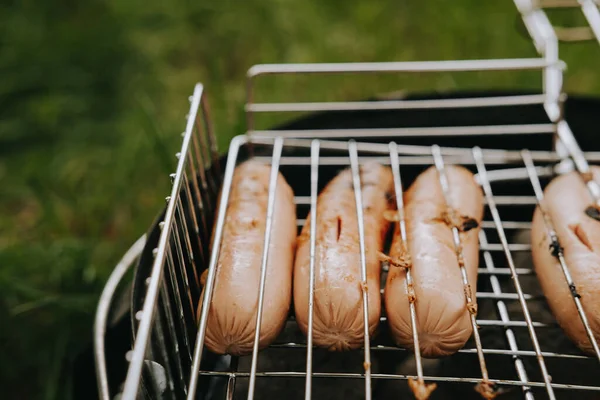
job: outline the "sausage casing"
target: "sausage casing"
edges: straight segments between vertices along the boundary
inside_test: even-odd
[[[337,351],[357,348],[363,345],[364,335],[364,321],[358,224],[351,169],[346,169],[334,178],[319,195],[317,206],[315,277],[313,335],[315,345]],[[369,163],[361,166],[360,171],[364,218],[367,277],[366,288],[368,295],[368,318],[369,330],[372,334],[378,325],[381,311],[380,282],[380,264],[379,253],[382,249],[389,224],[384,215],[393,205],[393,178],[390,169],[374,163]],[[303,332],[307,333],[309,307],[310,249],[310,215],[299,237],[294,273],[294,303],[297,323]]]
[[[570,289],[558,260],[553,254],[542,213],[538,206],[534,213],[531,234],[532,254],[535,271],[550,308],[558,322],[567,335],[578,347],[587,352],[593,351],[576,308],[572,295],[572,290],[579,296],[591,328],[596,338],[600,340],[600,274],[600,222],[586,214],[586,210],[593,215],[596,208],[590,207],[593,202],[581,177],[575,171],[553,179],[544,190],[544,207],[551,219],[564,253],[564,257],[575,287]],[[592,167],[593,179],[600,184],[600,168]]]
[[[456,213],[449,213],[436,169],[432,167],[420,174],[406,194],[405,214],[407,229],[407,247],[403,246],[398,226],[396,228],[390,252],[391,263],[385,289],[385,303],[388,321],[393,337],[400,346],[410,348],[414,347],[405,270],[401,266],[410,266],[413,281],[416,315],[421,354],[425,357],[438,357],[451,354],[462,348],[473,332],[451,228],[452,223],[459,227],[464,259],[473,300],[475,301],[478,261],[478,233],[483,214],[483,195],[471,172],[461,167],[449,166],[445,169],[449,182],[449,202]]]
[[[253,347],[259,295],[262,257],[266,224],[270,171],[271,167],[254,161],[248,161],[239,165],[234,172],[229,202],[225,220],[212,300],[210,304],[205,341],[207,348],[216,353],[239,355],[251,353]],[[293,191],[280,173],[277,180],[272,228],[268,257],[259,347],[264,348],[274,340],[284,326],[291,303],[292,270],[296,239],[296,213]]]

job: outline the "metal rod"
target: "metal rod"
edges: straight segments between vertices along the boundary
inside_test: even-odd
[[[486,163],[496,161],[505,163],[514,162],[520,164],[522,163],[520,151],[514,150],[492,149],[482,149]],[[424,162],[429,165],[432,161],[430,146],[408,145],[398,145],[399,154],[405,155],[422,156],[428,157]],[[388,145],[383,143],[363,142],[357,142],[357,149],[363,153],[379,154],[387,159],[389,152]],[[466,163],[472,163],[471,156],[472,148],[448,147],[440,147],[441,151],[444,156],[469,156],[469,159],[462,162]],[[320,149],[337,150],[344,152],[348,152],[348,142],[345,140],[320,140]],[[535,161],[544,162],[554,162],[563,160],[553,151],[530,151]],[[313,139],[294,138],[286,136],[286,147],[310,148]],[[273,138],[252,137],[252,143],[257,144],[272,145]],[[586,159],[600,161],[600,152],[586,152],[584,154]],[[278,131],[282,134],[286,134],[287,131]]]
[[[599,44],[600,44],[600,12],[599,7],[594,0],[578,0],[581,6],[583,12]]]
[[[489,278],[493,293],[498,298],[502,298],[502,295],[511,295],[511,300],[519,300],[518,295],[511,293],[503,293],[501,287],[500,282],[496,275],[491,274]],[[520,381],[525,382],[529,381],[525,367],[521,359],[517,355],[514,359],[515,368]],[[505,335],[512,353],[519,352],[516,338],[511,328],[505,328]],[[497,310],[501,321],[506,323],[510,321],[508,310],[505,304],[501,299],[496,302]],[[494,262],[490,252],[484,251],[483,256],[486,267],[490,272],[494,272],[495,268]],[[488,244],[486,232],[482,229],[479,233],[479,242],[484,245]],[[534,396],[529,387],[523,386],[524,395],[527,400],[533,400]],[[525,294],[522,296],[528,301],[532,296]],[[484,298],[478,292],[477,298]]]
[[[465,297],[467,310],[469,313],[480,367],[482,375],[482,385],[488,385],[489,376],[482,348],[481,340],[476,319],[476,303],[472,295],[471,287],[467,273],[460,235],[458,228],[453,224],[451,227],[456,255],[461,274]],[[441,187],[446,206],[449,214],[455,209],[453,204],[451,204],[450,189],[450,183],[447,174],[444,162],[439,146],[435,145],[431,148],[439,178],[439,182]],[[489,391],[494,389],[485,387],[481,389]]]
[[[484,354],[530,357],[536,357],[535,351],[521,350],[489,349],[482,348]],[[544,357],[552,358],[567,359],[588,360],[589,356],[574,354],[564,354],[552,352],[541,352]],[[282,342],[269,345],[269,348],[275,349],[279,349],[302,350],[306,348],[307,344],[291,342],[285,343]],[[371,347],[371,351],[382,352],[405,352],[408,350],[399,346],[373,345]],[[466,354],[477,354],[477,349],[473,348],[465,348],[457,350],[457,353]]]
[[[524,229],[531,229],[531,222],[515,221],[504,221],[504,229],[513,229],[517,230]],[[495,225],[494,225],[493,221],[482,221],[481,226],[487,229],[495,229]],[[297,226],[302,227],[306,223],[306,219],[297,219]]]
[[[522,290],[511,253],[498,210],[494,202],[492,189],[490,183],[487,179],[487,171],[482,159],[481,150],[477,147],[473,149],[473,156],[477,163],[477,168],[485,195],[488,200],[488,205],[494,221],[496,224],[498,235],[504,249],[505,256],[512,274],[513,282],[520,299],[519,299],[524,316],[540,368],[547,391],[550,399],[555,399],[555,395],[541,350],[531,317]]]
[[[196,299],[200,292],[200,284],[197,272],[196,262],[192,248],[190,237],[192,236],[188,227],[187,219],[182,200],[178,198],[179,204],[179,217],[181,221],[182,230],[185,247],[187,251],[186,255],[190,265],[189,271],[186,268],[186,273],[191,272],[194,291],[194,299]],[[193,204],[188,200],[188,210],[193,211]],[[185,188],[186,196],[190,194]],[[183,185],[186,186],[186,179],[184,179]],[[195,307],[192,304],[192,311]]]
[[[206,175],[205,164],[205,155],[201,148],[204,147],[199,145],[199,139],[193,134],[192,142],[193,144],[191,153],[191,157],[194,161],[193,168],[197,173],[200,179],[200,183],[202,190],[199,190],[198,194],[201,196],[203,207],[204,205],[208,212],[212,212],[214,210],[210,194],[213,187],[209,187],[208,179]]]
[[[281,112],[309,112],[332,111],[389,110],[412,109],[450,108],[473,107],[491,107],[521,105],[542,104],[546,97],[542,94],[534,95],[500,96],[488,97],[466,98],[456,98],[427,100],[385,100],[342,102],[305,102],[283,103],[261,103],[247,104],[245,108],[247,112],[254,113]]]
[[[313,329],[314,307],[315,271],[316,243],[317,200],[318,192],[319,147],[319,140],[314,140],[311,147],[311,179],[310,222],[310,242],[309,301],[307,348],[306,369],[305,400],[310,400],[312,392],[312,370],[313,348]]]
[[[207,97],[203,97],[201,100],[200,106],[202,110],[203,118],[205,125],[205,130],[209,148],[211,156],[211,171],[216,177],[216,179],[213,175],[213,180],[215,184],[215,191],[218,190],[218,185],[216,185],[220,178],[221,172],[219,157],[218,145],[213,128],[211,121],[210,114],[210,109]],[[212,194],[216,194],[216,191]]]
[[[232,372],[229,377],[227,384],[226,400],[233,400],[235,391],[236,379],[235,373],[238,371],[239,357],[235,356],[231,356],[230,368]]]
[[[178,335],[175,329],[175,320],[172,309],[174,308],[171,303],[166,285],[161,285],[160,291],[161,299],[157,302],[161,303],[164,316],[167,322],[166,326],[171,339],[173,348],[175,355],[174,359],[175,361],[175,366],[177,370],[177,377],[181,386],[185,389],[184,374],[184,369],[182,363],[183,359],[180,344],[178,340]],[[164,334],[162,332],[158,332]]]
[[[180,360],[177,361],[177,365],[181,367],[177,374],[172,373],[170,361],[170,356],[179,357],[179,352],[174,353],[166,350],[166,342],[165,335],[163,331],[163,317],[157,309],[158,319],[154,333],[156,334],[155,340],[150,344],[158,347],[158,352],[163,359],[162,364],[167,373],[168,386],[171,392],[171,398],[175,400],[176,396],[174,378],[177,377],[181,388],[184,392],[186,391],[185,382]],[[171,339],[175,340],[176,336]],[[154,357],[152,357],[153,361]]]
[[[174,268],[176,274],[181,277],[183,285],[184,296],[188,302],[189,308],[191,312],[192,320],[194,315],[194,306],[192,298],[192,289],[190,284],[190,280],[188,276],[188,269],[186,265],[186,257],[189,261],[189,252],[187,252],[188,258],[183,250],[182,239],[179,230],[180,221],[178,224],[178,218],[182,213],[180,197],[179,196],[176,200],[175,214],[173,220],[174,226],[173,235],[173,242],[177,256],[180,265],[179,269]],[[175,264],[172,265],[175,267]]]
[[[529,172],[529,177],[537,199],[539,209],[543,217],[547,235],[552,247],[556,251],[555,256],[559,262],[567,284],[571,290],[572,297],[589,340],[599,362],[600,360],[600,350],[590,326],[580,298],[576,294],[576,287],[567,265],[562,247],[549,212],[545,207],[544,196],[540,181],[535,171],[535,166],[527,150],[523,150],[523,160],[526,167]]]
[[[172,228],[171,222],[174,216],[175,201],[170,201],[167,206],[164,221],[168,222],[162,231],[159,239],[157,255],[153,262],[147,291],[143,306],[140,323],[137,332],[131,359],[124,386],[123,397],[127,399],[136,398],[139,388],[144,358],[148,345],[157,302],[159,289],[163,279],[163,273],[166,251]],[[178,157],[177,173],[172,186],[171,199],[175,199],[179,194],[181,186],[183,171],[186,165],[186,157]],[[188,117],[186,129],[180,154],[187,154],[193,132],[193,121]],[[190,115],[194,115],[197,111],[203,91],[203,85],[197,84],[194,91],[190,108]]]
[[[349,153],[353,183],[356,208],[360,252],[361,274],[361,282],[363,305],[364,343],[364,358],[365,396],[366,400],[370,400],[372,395],[371,384],[371,368],[370,345],[368,305],[368,296],[366,256],[364,224],[364,217],[362,199],[362,193],[359,161],[358,156],[358,152],[355,141],[350,141],[349,146]]]
[[[566,148],[576,167],[583,179],[596,205],[600,206],[600,186],[592,177],[589,165],[583,153],[579,147],[571,130],[567,122],[565,121],[560,121],[557,125],[557,134],[563,144]]]
[[[94,326],[94,354],[96,366],[96,372],[99,395],[101,400],[110,400],[110,390],[106,363],[105,350],[105,336],[109,311],[115,294],[118,287],[124,276],[138,258],[143,250],[146,243],[146,234],[144,234],[129,248],[118,263],[108,279],[101,294],[96,312]]]
[[[251,372],[248,393],[248,400],[252,400],[254,396],[258,356],[262,315],[264,304],[264,296],[267,272],[272,227],[276,196],[277,180],[279,172],[279,160],[281,156],[283,145],[283,138],[280,137],[274,140],[273,151],[273,158],[271,166],[271,170],[268,193],[268,202],[266,220],[266,225],[263,244],[263,248],[257,313],[251,365]]]
[[[405,215],[403,195],[403,189],[399,165],[397,145],[394,141],[389,144],[391,166],[393,175],[399,227],[402,249],[407,253],[408,240],[407,235]],[[409,302],[409,307],[414,348],[415,362],[417,374],[417,383],[422,386],[424,385],[422,360],[421,355],[417,325],[416,307],[415,306],[416,296],[414,293],[414,289],[411,270],[410,268],[405,268],[405,286]]]
[[[431,376],[425,376],[424,379],[434,381],[471,384],[483,382],[481,378],[459,377]],[[256,373],[260,377],[285,378],[304,378],[307,373],[300,371],[287,371],[283,372],[264,372]],[[321,372],[314,372],[313,376],[317,378],[363,379],[363,375],[359,373],[343,373]],[[546,383],[533,381],[525,383],[513,380],[495,379],[489,379],[491,383],[504,386],[518,386],[545,387]],[[586,391],[600,392],[600,386],[581,385],[553,383],[551,388]],[[406,380],[411,376],[399,374],[388,374],[374,373],[371,378],[386,380]],[[232,372],[218,371],[210,371],[202,370],[199,374],[207,376],[229,376]],[[236,372],[235,377],[247,378],[250,374],[247,372]]]
[[[533,205],[537,204],[535,196],[511,195],[504,196],[495,196],[496,205],[511,206]],[[310,204],[310,197],[306,196],[294,196],[294,200],[296,205],[306,205]],[[396,160],[398,160],[398,156],[396,155]],[[485,199],[483,203],[486,203]]]
[[[498,135],[553,134],[556,127],[552,124],[512,124],[510,125],[455,126],[437,127],[415,127],[393,128],[366,128],[338,129],[316,129],[294,130],[255,130],[246,132],[254,138],[272,138],[280,136],[283,132],[287,136],[294,138],[321,138],[325,139],[336,138],[346,138],[351,137],[355,138],[370,137],[445,137],[451,136],[456,137],[487,135]]]
[[[432,165],[433,159],[431,155],[425,156],[399,156],[399,162],[404,165],[423,166]],[[281,162],[280,166],[310,166],[310,160],[301,156],[283,156]],[[320,166],[348,166],[348,158],[341,156],[325,156],[321,158]],[[383,165],[390,165],[389,156],[362,156],[366,163],[368,161],[376,162]],[[474,165],[474,161],[470,160],[464,160],[464,155],[447,156],[447,160],[465,165]],[[487,162],[488,165],[505,165],[511,162],[510,160],[492,157]],[[256,161],[265,162],[271,159],[267,156],[256,156],[252,158]],[[515,159],[513,162],[517,162]]]
[[[261,75],[274,74],[317,73],[369,73],[392,72],[443,72],[521,70],[539,70],[554,65],[560,68],[566,68],[563,62],[550,63],[543,59],[537,58],[525,58],[523,59],[499,59],[477,60],[454,60],[411,62],[384,62],[362,63],[328,63],[284,64],[261,64],[253,66],[248,71],[246,75],[250,78]]]
[[[177,272],[175,268],[172,252],[172,248],[169,244],[166,251],[167,255],[166,263],[169,276],[168,275],[167,283],[171,282],[170,289],[172,292],[175,303],[176,320],[180,328],[183,338],[184,355],[191,360],[191,349],[192,347],[190,334],[191,330],[188,325],[189,321],[184,312],[183,299],[177,278]],[[164,299],[170,304],[169,298]]]
[[[242,136],[237,136],[232,140],[230,145],[219,204],[218,213],[215,224],[214,236],[204,293],[202,300],[202,307],[199,325],[195,344],[191,375],[187,400],[195,400],[198,382],[198,376],[197,371],[199,371],[204,345],[209,307],[212,297],[212,293],[214,289],[217,262],[219,256],[225,219],[233,177],[240,146],[246,142],[246,137]]]
[[[200,237],[201,232],[208,232],[208,224],[206,218],[206,211],[203,198],[199,187],[196,172],[195,160],[193,155],[193,151],[188,151],[188,158],[191,170],[190,173],[190,178],[188,179],[187,175],[184,176],[184,180],[190,182],[193,189],[193,193],[188,189],[190,193],[190,201],[194,210],[194,215],[196,215],[195,223],[198,234]],[[196,196],[195,203],[192,199],[192,194]],[[198,229],[198,224],[201,224],[202,230]],[[205,242],[207,238],[202,238]],[[202,243],[200,243],[203,253]],[[199,241],[203,243],[203,240]]]

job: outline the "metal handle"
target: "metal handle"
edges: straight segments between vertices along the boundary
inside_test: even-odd
[[[101,294],[95,317],[94,330],[94,351],[99,398],[102,400],[110,400],[110,394],[105,354],[105,338],[108,315],[116,291],[124,276],[139,257],[146,243],[146,234],[144,234],[128,249],[111,274]]]

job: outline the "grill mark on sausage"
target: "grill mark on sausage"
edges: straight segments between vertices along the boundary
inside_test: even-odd
[[[586,208],[585,213],[587,216],[597,221],[600,221],[600,211],[597,207],[593,206],[590,206]]]
[[[586,234],[583,230],[580,224],[574,224],[570,225],[569,224],[569,228],[581,243],[588,248],[589,251],[594,252],[592,245],[589,239]]]
[[[559,240],[553,239],[549,245],[549,249],[551,253],[554,257],[558,257],[559,255],[563,253],[563,249],[558,241]]]
[[[337,226],[336,237],[336,241],[339,242],[341,234],[342,226],[342,221],[340,216],[338,216],[337,219],[337,223],[336,228]]]
[[[463,216],[464,220],[462,224],[462,226],[460,230],[463,232],[467,232],[472,229],[479,227],[479,223],[474,219],[469,217]]]

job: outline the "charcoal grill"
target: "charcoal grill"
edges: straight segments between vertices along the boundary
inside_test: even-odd
[[[469,60],[422,62],[256,65],[248,71],[247,132],[231,141],[227,157],[219,157],[210,121],[206,97],[200,83],[194,89],[176,171],[171,177],[173,185],[166,206],[149,231],[130,248],[109,278],[100,300],[96,318],[94,344],[98,388],[100,399],[178,399],[299,398],[389,399],[413,398],[408,382],[439,385],[430,398],[481,398],[476,389],[489,387],[504,398],[600,398],[600,352],[578,298],[573,297],[595,350],[595,355],[583,355],[563,335],[547,307],[531,267],[528,232],[534,207],[543,201],[543,187],[554,175],[575,169],[586,182],[592,201],[600,206],[600,187],[588,179],[589,163],[600,161],[600,153],[580,150],[594,147],[593,127],[578,129],[578,142],[570,126],[580,126],[579,117],[593,115],[600,103],[594,99],[567,98],[562,91],[563,64],[558,57],[558,39],[573,40],[567,33],[556,34],[544,11],[544,6],[580,6],[589,23],[589,39],[600,41],[600,11],[595,1],[537,3],[527,0],[514,0],[541,58],[525,59]],[[292,314],[281,336],[267,349],[258,353],[256,341],[251,357],[217,356],[204,348],[208,306],[196,315],[197,302],[209,303],[215,282],[215,269],[234,169],[238,163],[250,157],[268,163],[273,171],[268,197],[273,198],[276,172],[280,170],[294,190],[300,230],[309,211],[316,218],[316,195],[341,168],[352,168],[360,238],[363,234],[359,165],[372,160],[392,166],[398,209],[403,210],[402,191],[426,166],[436,166],[444,193],[449,189],[444,170],[448,164],[460,164],[474,171],[486,198],[486,214],[480,236],[481,260],[477,288],[478,314],[472,318],[474,333],[472,340],[453,357],[431,360],[395,346],[387,333],[384,314],[378,335],[371,337],[366,329],[363,349],[345,353],[331,353],[312,347],[311,320],[307,339],[298,331]],[[543,80],[542,93],[508,92],[413,96],[381,100],[347,102],[255,103],[255,81],[265,75],[310,74],[419,73],[505,71],[538,70]],[[270,130],[256,130],[255,114],[312,112],[307,116]],[[257,295],[259,316],[263,303],[266,258]],[[570,278],[568,265],[560,258],[566,285],[577,285]],[[127,288],[128,307],[118,307],[123,287]],[[133,269],[133,283],[128,287],[123,276]],[[365,278],[364,246],[360,246],[363,278]],[[548,236],[556,240],[551,221],[547,225]],[[313,220],[310,246],[314,248],[315,224]],[[460,237],[455,234],[456,252],[460,251]],[[366,294],[363,302],[365,317],[368,305]],[[269,227],[272,202],[266,219]],[[411,305],[411,319],[417,318]],[[413,330],[415,344],[419,334]]]

